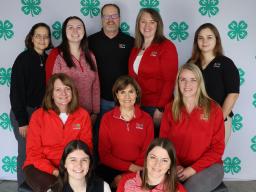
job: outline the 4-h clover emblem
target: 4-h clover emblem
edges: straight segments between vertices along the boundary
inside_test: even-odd
[[[9,131],[12,131],[13,127],[12,127],[10,119],[7,113],[3,113],[0,117],[0,127],[2,127],[4,129],[9,129]]]
[[[230,39],[235,39],[235,37],[238,42],[241,39],[247,38],[246,37],[248,33],[247,32],[247,28],[248,26],[246,22],[244,21],[240,21],[239,23],[235,21],[232,21],[228,26],[228,27],[230,30],[228,33],[228,37],[229,35]]]
[[[244,78],[245,73],[243,69],[241,68],[239,68],[238,71],[239,71],[240,81],[240,86],[244,83],[245,79]]]
[[[120,26],[122,32],[128,35],[130,35],[129,31],[130,27],[126,22],[122,22]]]
[[[82,9],[81,7],[80,12],[85,16],[86,16],[90,15],[91,19],[93,16],[98,16],[100,12],[99,5],[100,5],[100,1],[98,0],[81,0],[80,5],[81,3]]]
[[[159,0],[141,0],[140,3],[141,7],[144,8],[151,8],[157,10],[155,11],[159,11],[159,8],[156,6],[159,6],[160,2],[159,4]]]
[[[255,108],[256,108],[256,93],[254,93],[253,96],[253,102],[252,103]]]
[[[217,6],[219,2],[219,0],[200,0],[199,3],[201,7],[199,9],[199,13],[200,11],[201,15],[205,16],[207,13],[208,17],[214,16],[219,12],[219,8]]]
[[[52,29],[53,32],[52,33],[53,37],[57,40],[60,39],[61,35],[62,27],[60,22],[58,21],[57,21],[52,25],[53,31]]]
[[[6,156],[2,159],[3,166],[2,164],[2,169],[6,172],[11,172],[12,174],[16,172],[17,172],[17,157],[15,156],[12,157]]]
[[[240,114],[235,114],[232,118],[232,128],[233,132],[239,131],[243,126],[242,122],[243,118]]]
[[[4,85],[5,83],[9,88],[10,84],[11,74],[12,69],[10,68],[6,69],[4,68],[0,68],[0,85]]]
[[[11,39],[13,37],[14,33],[12,30],[13,26],[13,25],[9,20],[5,20],[4,22],[0,20],[0,40],[3,36],[4,40]]]
[[[181,22],[179,25],[177,22],[173,22],[169,27],[169,28],[172,32],[169,33],[169,37],[173,40],[179,39],[178,40],[180,43],[182,40],[186,40],[189,35],[189,33],[187,31],[189,27],[185,22]]]
[[[41,0],[21,0],[22,5],[23,4],[22,8],[21,8],[24,14],[27,15],[31,14],[33,18],[35,15],[39,15],[40,14],[42,10],[40,6],[41,2]]]
[[[256,136],[255,136],[251,139],[252,145],[250,146],[254,153],[255,151],[256,153]]]
[[[231,173],[233,176],[235,173],[239,173],[241,170],[241,165],[240,167],[241,161],[238,157],[234,157],[233,159],[229,157],[227,157],[226,159],[225,157],[224,164],[224,172],[227,173]]]

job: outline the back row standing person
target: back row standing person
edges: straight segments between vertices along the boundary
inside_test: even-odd
[[[223,50],[220,35],[217,28],[213,24],[209,23],[205,23],[199,27],[195,33],[192,55],[189,62],[194,63],[199,67],[203,75],[205,83],[207,94],[214,100],[222,107],[223,114],[225,121],[225,144],[227,144],[231,134],[231,119],[233,115],[232,109],[239,95],[240,83],[239,74],[238,70],[233,61],[229,58],[223,55]]]
[[[24,181],[25,180],[23,171],[22,170],[22,166],[25,160],[26,152],[26,138],[28,125],[32,112],[41,105],[45,92],[45,64],[47,57],[46,50],[52,47],[50,27],[44,23],[38,23],[33,25],[26,37],[25,42],[26,50],[19,54],[14,63],[12,69],[10,92],[10,96],[11,110],[10,115],[11,123],[14,128],[15,137],[18,142],[17,172],[18,190]]]
[[[163,35],[163,22],[161,16],[155,9],[145,8],[140,10],[136,20],[135,33],[135,46],[132,51],[129,60],[129,75],[136,79],[141,88],[142,96],[141,104],[143,109],[150,114],[153,118],[155,129],[155,137],[158,137],[160,124],[163,112],[165,106],[172,97],[175,83],[175,80],[178,68],[178,56],[176,48],[174,44]]]
[[[100,109],[99,107],[100,103],[100,92],[99,81],[96,62],[93,53],[89,50],[86,32],[85,24],[79,17],[75,16],[71,16],[66,19],[63,24],[62,33],[62,41],[60,45],[56,48],[51,51],[47,60],[46,67],[46,81],[50,78],[52,74],[57,73],[64,73],[68,75],[74,82],[78,90],[79,96],[79,101],[80,105],[88,111],[90,115],[93,125],[95,121]]]

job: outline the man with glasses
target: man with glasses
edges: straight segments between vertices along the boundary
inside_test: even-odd
[[[106,112],[110,110],[114,107],[114,100],[112,94],[112,87],[115,81],[119,76],[123,75],[128,74],[128,61],[130,53],[134,43],[134,38],[129,36],[125,34],[119,29],[120,23],[120,11],[119,7],[115,4],[105,4],[101,10],[102,30],[90,36],[89,37],[89,46],[95,55],[97,62],[100,81],[101,93],[101,116]]]

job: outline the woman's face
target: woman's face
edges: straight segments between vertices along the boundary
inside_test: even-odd
[[[68,21],[66,28],[66,35],[69,42],[76,43],[80,43],[83,38],[85,33],[84,29],[83,24],[80,20],[76,19],[72,19]]]
[[[50,41],[50,35],[48,29],[45,27],[41,26],[35,29],[34,34],[32,38],[33,46],[34,44],[34,49],[38,54],[42,54],[49,45]]]
[[[197,42],[199,48],[202,53],[213,53],[214,51],[214,49],[216,45],[216,38],[214,34],[211,29],[207,28],[203,29],[199,32]]]
[[[131,85],[129,84],[126,88],[117,92],[116,95],[117,98],[121,107],[129,107],[134,106],[135,102],[136,102],[137,94],[135,88]]]
[[[153,40],[154,37],[156,32],[157,26],[157,22],[153,19],[149,13],[145,12],[143,13],[142,13],[139,23],[139,29],[144,38],[145,39],[149,39]]]
[[[69,154],[68,155],[65,162],[65,167],[67,170],[69,178],[69,182],[72,178],[72,180],[84,180],[88,172],[90,164],[90,159],[88,155],[82,150],[77,149]]]
[[[169,170],[171,165],[171,161],[167,151],[163,148],[159,146],[156,146],[148,153],[147,158],[147,164],[148,178],[152,180],[157,180],[161,181],[164,179],[165,175],[168,171]]]
[[[194,97],[195,99],[198,88],[198,81],[195,76],[193,72],[187,69],[185,69],[181,71],[180,75],[178,80],[179,86],[180,91],[184,99],[185,98],[189,99]]]
[[[58,108],[59,108],[61,112],[66,112],[68,104],[71,102],[72,98],[72,91],[70,87],[63,84],[61,80],[59,79],[58,79],[54,82],[53,97],[54,102]]]

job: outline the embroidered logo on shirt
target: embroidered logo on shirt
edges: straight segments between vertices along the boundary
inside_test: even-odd
[[[126,48],[126,45],[121,43],[118,45],[118,47],[123,49]]]
[[[154,57],[158,55],[158,52],[156,51],[152,51],[150,55],[150,56],[154,56]]]
[[[73,124],[72,126],[73,130],[80,130],[81,128],[80,124],[78,122],[77,124]]]
[[[207,121],[208,120],[208,116],[206,116],[203,114],[201,114],[200,117],[201,120]]]
[[[142,123],[136,123],[136,129],[143,129],[143,127],[144,127]]]
[[[222,63],[214,63],[213,67],[216,68],[220,68],[221,64]]]

